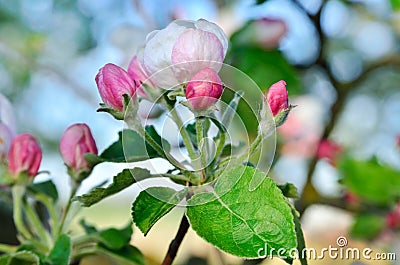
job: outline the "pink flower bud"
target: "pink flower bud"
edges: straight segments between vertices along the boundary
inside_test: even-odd
[[[222,82],[220,78],[215,70],[211,68],[204,68],[193,76],[190,80],[187,85],[186,92],[186,97],[191,105],[195,110],[203,110],[208,108],[215,104],[217,100],[221,97],[223,91],[223,87]]]
[[[139,58],[135,55],[132,59],[128,67],[128,74],[135,83],[138,88],[137,92],[141,97],[146,98],[148,97],[141,83],[145,83],[145,82],[150,85],[153,86],[153,85],[149,79],[142,66],[138,59]]]
[[[106,104],[115,110],[122,111],[124,107],[124,100],[123,95],[126,94],[133,98],[136,96],[136,87],[134,82],[129,76],[127,72],[119,66],[109,63],[100,69],[98,73],[95,78],[98,88],[100,95],[104,102]]]
[[[5,125],[6,124],[0,122],[0,162],[4,162],[7,157],[12,140],[13,139],[13,135],[9,127]]]
[[[326,139],[324,139],[320,141],[320,142],[317,149],[317,158],[320,159],[327,159],[333,166],[343,149],[342,146],[341,146],[333,141]]]
[[[66,129],[61,138],[60,143],[60,148],[61,154],[66,165],[72,169],[76,172],[81,172],[79,171],[90,169],[90,168],[87,162],[84,158],[84,155],[88,153],[98,154],[98,152],[96,144],[89,127],[85,124],[73,124]]]
[[[10,173],[16,176],[25,171],[30,178],[37,175],[40,165],[42,158],[42,152],[38,142],[35,137],[29,134],[25,133],[17,136],[12,142],[10,149],[8,158],[9,162],[8,166]]]
[[[281,80],[270,87],[267,93],[266,98],[271,110],[274,117],[278,115],[281,112],[288,109],[289,108],[288,97],[288,92],[286,89],[286,82],[282,80]]]

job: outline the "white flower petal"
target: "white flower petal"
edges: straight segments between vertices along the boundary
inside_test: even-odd
[[[228,47],[228,40],[225,34],[221,28],[216,24],[208,21],[204,19],[200,19],[195,22],[196,29],[197,28],[206,31],[210,32],[216,35],[222,44],[224,51],[224,55],[225,57]]]

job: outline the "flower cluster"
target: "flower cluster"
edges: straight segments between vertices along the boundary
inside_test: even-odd
[[[0,94],[0,158],[2,163],[6,163],[8,168],[8,180],[2,180],[10,185],[17,184],[23,185],[31,183],[36,175],[38,174],[42,159],[42,151],[38,140],[32,135],[28,133],[16,134],[14,111],[10,102],[4,96]],[[86,162],[84,156],[88,153],[97,154],[97,149],[95,141],[87,124],[74,124],[67,128],[62,137],[60,143],[60,151],[65,163],[69,169],[70,175],[78,178],[83,176],[88,176],[93,168]]]
[[[112,64],[107,64],[100,69],[96,77],[96,82],[102,99],[106,106],[120,112],[124,111],[124,95],[128,95],[131,99],[135,99],[137,94],[142,98],[155,101],[165,90],[176,90],[182,87],[186,87],[186,98],[193,110],[204,110],[210,108],[221,97],[223,90],[222,81],[218,75],[228,47],[228,41],[222,30],[215,24],[202,19],[196,21],[178,20],[174,21],[164,29],[151,32],[147,37],[144,45],[132,59],[127,72],[120,67]]]

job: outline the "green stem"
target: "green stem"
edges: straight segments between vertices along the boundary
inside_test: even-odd
[[[19,234],[25,239],[31,239],[31,236],[32,237],[30,233],[26,228],[23,220],[22,209],[22,199],[24,195],[25,191],[25,186],[16,185],[12,187],[13,207],[13,217],[16,228]]]
[[[49,198],[43,194],[36,194],[37,199],[45,206],[49,213],[51,222],[50,224],[53,237],[54,236],[55,236],[59,228],[58,226],[58,222],[59,218],[57,213],[54,207],[53,201]]]
[[[189,176],[181,175],[166,174],[162,174],[162,176],[170,178],[170,179],[182,181],[190,182],[190,178],[187,177]]]
[[[219,176],[220,175],[222,171],[229,170],[233,167],[238,165],[238,164],[243,162],[257,151],[260,147],[260,143],[261,143],[263,139],[263,135],[262,134],[258,134],[256,138],[252,143],[247,152],[245,152],[240,156],[237,158],[232,162],[229,161],[232,159],[233,158],[229,157],[220,162],[219,166],[220,168],[221,169],[217,170],[215,176]],[[228,168],[223,168],[222,166],[228,163],[229,162],[230,162],[229,165],[232,165]]]
[[[52,240],[50,234],[46,231],[36,212],[34,211],[29,203],[25,201],[23,204],[26,213],[28,218],[27,219],[30,224],[35,231],[37,235],[42,241],[46,243],[47,247],[52,245]]]
[[[72,188],[70,196],[67,204],[63,212],[59,228],[57,233],[56,236],[57,237],[63,233],[65,228],[65,223],[70,209],[72,204],[73,199],[75,196],[78,189],[79,185],[75,180],[71,179],[72,181]]]
[[[191,160],[196,160],[197,157],[196,152],[188,134],[180,117],[174,108],[170,108],[170,112],[174,121],[178,127],[184,143],[188,152],[189,156]]]
[[[0,252],[7,253],[12,253],[16,251],[17,251],[18,247],[16,246],[12,246],[4,244],[0,244]]]
[[[203,172],[204,171],[206,166],[206,154],[207,156],[206,149],[206,144],[204,141],[204,117],[197,117],[195,123],[196,132],[197,138],[197,145],[198,147],[201,164],[201,168]]]

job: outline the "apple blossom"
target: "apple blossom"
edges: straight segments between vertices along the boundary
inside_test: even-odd
[[[147,37],[143,52],[143,58],[141,62],[146,73],[155,85],[165,89],[169,89],[181,83],[186,82],[196,73],[205,68],[212,68],[218,72],[225,57],[228,46],[228,41],[222,29],[214,23],[201,19],[196,21],[186,20],[176,20],[172,22],[164,29],[151,32]]]
[[[32,177],[37,175],[40,165],[42,158],[42,152],[38,142],[35,137],[27,133],[22,134],[14,138],[11,145],[8,157],[8,168],[10,173],[17,177],[20,173],[26,172],[27,176]]]
[[[85,154],[90,153],[97,154],[98,152],[96,144],[89,127],[85,124],[73,124],[66,129],[63,134],[60,141],[60,148],[61,154],[66,165],[70,168],[76,173],[78,173],[81,171],[90,171],[91,169],[84,157]]]
[[[186,90],[186,97],[190,103],[193,109],[198,110],[203,110],[208,108],[214,104],[221,96],[223,91],[223,85],[221,80],[217,73],[214,69],[210,68],[204,68],[193,76],[188,83]]]
[[[400,133],[397,137],[397,147],[400,148]]]
[[[101,97],[105,104],[114,109],[118,111],[123,111],[124,107],[124,100],[123,95],[127,95],[133,98],[136,96],[136,87],[135,83],[124,69],[114,64],[109,63],[102,67],[99,71],[95,78],[96,83]]]
[[[143,67],[138,59],[138,55],[135,55],[132,59],[128,67],[128,74],[135,83],[137,87],[137,91],[140,96],[144,98],[147,98],[148,96],[141,83],[146,83],[149,85],[153,86],[153,85],[149,79],[143,68]]]

